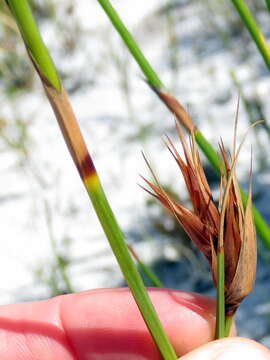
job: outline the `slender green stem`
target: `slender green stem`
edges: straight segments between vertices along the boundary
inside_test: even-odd
[[[122,21],[118,14],[114,8],[108,0],[98,0],[98,1],[104,10],[126,45],[143,72],[152,86],[159,88],[163,88],[163,84],[154,70],[150,64],[137,44],[137,43]]]
[[[217,258],[217,301],[216,322],[216,328],[215,339],[219,339],[225,337],[225,305],[224,288],[225,284],[224,267],[224,249],[223,249],[218,253]]]
[[[162,82],[145,57],[142,52],[139,48],[133,37],[126,27],[123,23],[116,11],[112,6],[109,0],[98,0],[100,4],[103,8],[126,45],[143,72],[151,86],[160,89],[165,87]],[[204,153],[215,170],[220,174],[220,167],[221,163],[217,153],[199,130],[196,130],[195,137],[197,142]],[[263,218],[258,210],[253,205],[253,211],[254,219],[258,234],[268,248],[270,248],[270,229]],[[244,204],[246,203],[247,195],[242,191],[243,200]]]
[[[8,4],[18,24],[21,33],[29,54],[39,74],[48,97],[52,105],[67,144],[73,159],[80,173],[82,179],[101,224],[133,295],[148,328],[161,354],[165,360],[176,360],[177,358],[173,348],[163,328],[155,310],[138,271],[129,253],[124,236],[117,222],[104,192],[100,181],[92,160],[89,154],[68,98],[48,51],[43,42],[27,1],[28,0],[8,0]]]
[[[160,280],[153,272],[150,268],[143,263],[139,261],[138,264],[138,266],[139,270],[143,271],[148,278],[149,278],[152,283],[152,284],[154,287],[163,288],[164,286],[164,285]]]
[[[73,293],[74,291],[69,277],[66,272],[66,267],[63,262],[63,260],[61,256],[58,252],[55,238],[53,233],[52,224],[52,218],[50,209],[48,204],[45,200],[45,210],[46,220],[48,228],[49,236],[51,243],[53,254],[55,258],[59,272],[60,272],[62,279],[66,287],[67,292],[69,293]]]
[[[196,141],[213,167],[216,172],[219,173],[222,165],[222,162],[218,154],[212,146],[207,140],[202,133],[198,130],[196,130],[194,136],[195,134],[195,137]]]
[[[268,11],[270,12],[270,0],[265,0]]]
[[[252,207],[253,217],[254,215],[254,220],[258,234],[260,237],[260,238],[264,240],[264,244],[266,245],[269,250],[270,246],[270,230],[268,226],[263,218],[260,213],[254,205]],[[240,190],[244,206],[246,206],[248,197],[241,187],[240,186]]]
[[[153,286],[163,288],[164,286],[157,276],[154,273],[151,269],[142,262],[137,254],[134,250],[132,246],[133,245],[128,245],[129,250],[132,255],[137,262],[139,271],[145,272],[144,273],[152,283]]]
[[[244,0],[232,0],[232,2],[237,10],[241,18],[253,39],[256,44],[258,49],[262,56],[264,60],[266,65],[270,72],[270,50],[269,45],[268,45],[264,36],[251,12],[246,3]],[[269,1],[267,1],[267,5],[269,6]]]
[[[226,316],[225,319],[225,337],[228,337],[230,334],[231,327],[233,322],[234,316]]]

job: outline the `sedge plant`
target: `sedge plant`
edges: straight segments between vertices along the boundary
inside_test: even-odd
[[[109,0],[98,0],[98,1],[129,50],[131,54],[141,69],[149,85],[152,89],[171,112],[175,115],[177,119],[186,129],[189,133],[193,133],[196,141],[206,156],[216,172],[221,175],[220,170],[222,167],[222,163],[217,153],[210,143],[209,143],[200,130],[196,127],[188,113],[176,98],[166,90],[164,84],[147,59],[138,45],[134,38]],[[270,248],[270,229],[263,217],[254,205],[253,205],[252,209],[255,223],[258,234],[268,248]],[[262,34],[257,32],[259,34],[257,38],[261,45],[260,48],[265,49],[265,55],[264,59],[267,59],[266,53],[270,54],[269,49]],[[246,206],[248,199],[248,195],[240,188],[241,195],[244,205]]]
[[[118,224],[104,192],[98,175],[92,159],[89,153],[67,94],[54,64],[48,50],[44,44],[27,0],[5,0],[8,6],[17,23],[29,56],[40,78],[48,99],[53,109],[67,146],[75,164],[101,224],[116,258],[133,295],[144,320],[162,356],[166,360],[176,360],[177,358],[174,350],[163,328],[137,269],[132,259],[125,241],[124,236]]]
[[[231,164],[223,146],[221,144],[221,160],[194,125],[189,115],[177,100],[171,95],[164,91],[162,83],[140,51],[135,51],[133,56],[139,56],[143,61],[145,71],[149,73],[148,82],[161,99],[185,126],[191,134],[191,148],[189,149],[179,124],[177,122],[177,130],[184,149],[186,162],[180,157],[169,138],[167,145],[181,170],[187,185],[193,204],[193,213],[171,198],[159,184],[155,185],[146,180],[153,191],[153,195],[159,199],[163,204],[177,219],[194,242],[204,254],[211,266],[214,283],[216,284],[218,297],[216,339],[228,335],[233,316],[242,300],[253,288],[256,269],[256,242],[252,211],[251,196],[251,189],[247,197],[245,211],[240,194],[240,189],[235,174],[235,164],[240,148],[235,152],[235,145]],[[134,263],[131,257],[122,232],[116,220],[103,189],[92,159],[89,153],[68,97],[54,64],[46,47],[43,42],[27,0],[6,0],[9,7],[17,23],[30,58],[40,78],[46,94],[51,104],[71,155],[105,233],[147,326],[162,356],[166,360],[176,359],[176,355],[164,331]],[[209,150],[209,156],[221,174],[221,205],[219,210],[214,203],[209,186],[204,173],[195,143],[195,139],[200,145],[205,142],[205,151]],[[138,49],[137,44],[131,41],[129,46],[134,50]],[[133,255],[141,266],[140,260],[133,251]],[[99,3],[106,4],[104,0]],[[127,43],[131,37],[126,38]]]

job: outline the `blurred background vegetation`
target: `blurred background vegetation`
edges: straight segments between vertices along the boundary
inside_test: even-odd
[[[139,173],[148,174],[139,150],[143,149],[164,186],[189,207],[189,200],[180,175],[162,141],[162,135],[167,134],[177,143],[173,118],[144,83],[140,72],[99,6],[97,2],[66,0],[32,0],[31,4],[43,35],[56,63],[64,83],[70,94],[84,134],[94,157],[106,191],[129,241],[144,262],[152,268],[166,286],[215,295],[207,264],[177,224],[158,204],[138,187]],[[3,0],[0,0],[0,168],[1,176],[0,209],[2,236],[1,253],[2,275],[0,297],[2,303],[39,299],[89,288],[119,286],[123,285],[122,277],[86,197],[62,140],[53,116],[44,96],[39,82],[29,61],[15,25]],[[254,202],[269,223],[269,142],[270,90],[269,73],[255,46],[230,1],[211,0],[199,1],[172,0],[137,2],[137,11],[132,1],[117,0],[114,4],[131,29],[143,50],[167,86],[187,108],[206,137],[217,147],[221,136],[227,147],[231,146],[237,94],[241,95],[240,134],[254,121],[264,120],[263,124],[256,127],[240,158],[239,169],[240,182],[247,187],[250,162],[250,141],[253,145]],[[269,252],[259,240],[258,280],[253,294],[245,302],[238,315],[240,335],[252,337],[270,345]],[[269,14],[265,2],[248,1],[250,7],[266,37],[270,39]],[[217,195],[219,180],[205,160],[205,169],[211,186]],[[250,320],[247,324],[244,320],[247,316]]]

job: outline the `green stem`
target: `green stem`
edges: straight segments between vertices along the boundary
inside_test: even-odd
[[[112,6],[109,0],[98,0],[100,4],[110,19],[115,28],[116,29],[138,64],[146,77],[150,85],[154,88],[162,89],[164,86],[162,82],[147,60],[138,46],[130,32],[129,32],[119,16],[116,11]],[[195,138],[201,149],[205,154],[209,161],[217,172],[220,173],[220,160],[217,153],[199,130],[197,130],[195,134]],[[258,210],[253,205],[253,211],[254,219],[258,234],[264,242],[267,247],[270,248],[270,229],[263,218]],[[247,196],[242,190],[243,201],[246,202]]]
[[[269,250],[270,248],[270,230],[268,226],[263,218],[260,213],[254,205],[253,204],[252,209],[254,220],[258,234],[260,237],[260,238],[264,240],[264,243]],[[241,187],[240,188],[241,195],[243,202],[244,206],[246,206],[248,197],[247,195]]]
[[[231,327],[233,322],[234,316],[226,316],[225,319],[225,337],[228,337],[230,334]]]
[[[269,71],[270,71],[270,50],[269,45],[268,45],[264,36],[251,12],[246,3],[244,0],[232,0],[232,2],[237,10],[241,18],[253,39],[256,44],[258,49],[262,56]],[[269,5],[269,1],[267,1],[268,7]]]
[[[126,45],[136,61],[147,78],[151,85],[159,89],[164,87],[161,81],[156,73],[146,58],[133,37],[124,24],[119,16],[116,11],[108,0],[98,0],[98,1],[104,10]]]
[[[54,64],[49,53],[49,52],[42,39],[29,5],[27,1],[23,0],[5,0],[10,9],[16,21],[30,56],[35,62],[37,66],[41,69],[42,73],[51,84],[57,91],[61,91],[61,82]]]
[[[201,132],[197,129],[196,131],[195,129],[195,137],[196,141],[202,150],[214,169],[219,175],[222,164],[222,162],[218,154],[212,146],[207,140]]]
[[[219,339],[225,337],[225,305],[224,288],[225,284],[224,267],[224,249],[223,249],[218,253],[217,258],[217,301],[216,322],[216,328],[215,339]]]
[[[153,286],[156,287],[160,288],[164,288],[164,286],[163,284],[156,275],[152,272],[150,268],[140,261],[139,260],[138,265],[139,270],[143,271],[148,278],[149,278],[152,283]]]

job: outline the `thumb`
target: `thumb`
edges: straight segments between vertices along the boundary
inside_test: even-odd
[[[270,360],[270,352],[267,348],[260,344],[252,340],[244,338],[236,337],[231,338],[227,338],[210,342],[198,348],[182,357],[181,356],[181,360],[229,360],[240,359],[242,358],[246,360]]]

